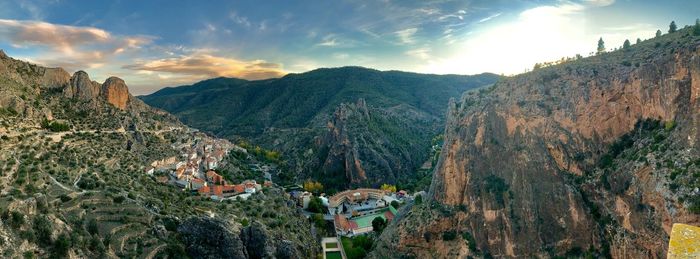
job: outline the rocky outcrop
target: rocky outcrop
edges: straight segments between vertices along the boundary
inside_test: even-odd
[[[115,77],[110,77],[101,85],[96,82],[91,80],[86,72],[82,71],[77,71],[70,79],[70,84],[63,89],[64,93],[67,97],[80,99],[85,101],[98,102],[104,101],[122,110],[126,110],[131,97],[129,93],[128,88],[122,79]]]
[[[265,226],[257,222],[253,222],[250,226],[244,227],[238,231],[237,227],[223,220],[214,218],[204,217],[194,217],[184,221],[178,228],[178,231],[182,236],[188,254],[193,258],[241,258],[245,259],[278,258],[302,258],[299,252],[293,243],[287,240],[274,240],[272,236],[266,232]]]
[[[186,248],[187,253],[194,258],[228,258],[243,259],[248,258],[246,252],[246,248],[237,234],[233,232],[233,227],[225,221],[211,218],[199,217],[194,217],[184,221],[178,228],[178,231],[181,235]]]
[[[382,237],[377,254],[384,255],[393,250],[420,257],[460,257],[487,253],[496,257],[545,257],[580,252],[590,247],[596,255],[619,257],[652,257],[666,250],[663,239],[668,239],[670,222],[697,222],[698,214],[688,213],[679,195],[656,183],[666,177],[658,177],[647,185],[648,173],[626,174],[630,187],[614,191],[593,192],[586,189],[602,189],[609,177],[595,177],[601,159],[611,143],[634,129],[638,122],[647,119],[675,122],[678,126],[670,136],[670,143],[679,150],[687,150],[689,158],[698,157],[698,128],[700,124],[700,102],[696,102],[700,86],[700,42],[680,32],[634,46],[631,51],[618,51],[528,73],[499,82],[487,91],[467,94],[458,102],[450,102],[445,144],[430,187],[428,206],[419,206],[403,220],[394,223]],[[476,250],[470,249],[466,241],[441,238],[442,233],[451,232],[474,237]],[[591,180],[580,186],[570,179]],[[645,213],[653,216],[642,222]],[[657,170],[654,174],[661,174],[667,171]]]
[[[434,126],[439,119],[405,104],[384,109],[367,105],[364,99],[360,98],[354,103],[343,103],[338,106],[327,124],[327,132],[319,140],[317,144],[321,161],[321,172],[328,185],[335,183],[335,188],[346,188],[350,186],[378,186],[385,182],[395,184],[403,180],[407,180],[417,167],[427,159],[429,153],[426,149],[430,144],[430,138],[439,131]]]
[[[100,95],[100,84],[91,80],[86,72],[81,70],[74,73],[74,74],[70,79],[70,84],[64,90],[64,94],[68,97],[72,98],[76,98],[89,101],[94,100]]]
[[[242,229],[239,236],[243,243],[245,247],[248,257],[252,259],[256,259],[267,258],[273,254],[269,251],[267,242],[269,242],[268,237],[263,226],[256,222],[249,226]]]
[[[111,104],[118,108],[123,110],[126,109],[130,96],[128,88],[123,80],[119,78],[115,77],[110,77],[102,84],[100,95],[104,98],[106,102]]]

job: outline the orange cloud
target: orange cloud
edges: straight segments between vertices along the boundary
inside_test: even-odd
[[[246,61],[223,57],[214,56],[209,54],[196,53],[191,55],[185,55],[174,58],[167,58],[154,60],[130,65],[123,66],[123,68],[141,71],[166,72],[170,73],[188,75],[199,77],[233,77],[254,80],[280,77],[286,74],[280,64],[266,62],[262,60],[258,60]]]
[[[116,36],[104,30],[92,27],[83,27],[60,25],[37,21],[14,20],[0,19],[0,37],[9,41],[16,46],[21,47],[25,47],[28,45],[43,45],[59,51],[64,54],[74,54],[76,49],[87,47],[99,48],[99,51],[110,53],[117,53],[129,48],[136,48],[151,43],[152,38],[145,36]]]

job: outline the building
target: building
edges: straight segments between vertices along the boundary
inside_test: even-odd
[[[396,209],[392,206],[389,206],[374,213],[355,217],[347,217],[342,214],[338,214],[334,215],[334,223],[337,234],[344,236],[349,236],[349,237],[357,235],[365,234],[373,231],[372,221],[376,218],[379,217],[389,222],[393,220],[397,213]]]
[[[385,191],[376,189],[358,189],[354,190],[349,190],[338,193],[328,199],[328,208],[331,215],[345,214],[350,215],[388,206],[389,203],[384,199],[385,195]]]

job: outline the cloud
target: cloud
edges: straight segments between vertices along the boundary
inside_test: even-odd
[[[429,54],[431,50],[428,48],[417,48],[419,49],[415,49],[407,51],[404,53],[406,54],[413,57],[423,60],[427,60],[431,58],[431,55]]]
[[[479,20],[477,23],[483,23],[497,17],[501,15],[501,13],[498,13],[494,14]]]
[[[125,48],[138,48],[143,45],[148,44],[152,41],[153,37],[143,36],[116,36],[104,30],[92,27],[83,27],[60,25],[37,21],[13,20],[0,19],[0,38],[8,40],[12,44],[23,46],[26,45],[39,45],[48,47],[66,54],[73,53],[76,48],[84,47],[90,45],[101,45],[105,49],[115,51]]]
[[[583,2],[588,5],[602,7],[611,5],[615,3],[615,0],[584,0]]]
[[[240,78],[252,80],[272,78],[280,77],[286,74],[281,65],[260,60],[247,61],[230,58],[222,57],[204,53],[195,53],[191,55],[184,55],[173,58],[167,58],[159,59],[122,66],[126,69],[141,71],[164,72],[183,75],[189,75],[194,79],[198,78],[219,77],[223,76]]]
[[[239,15],[235,12],[231,12],[229,16],[229,18],[235,22],[237,24],[247,27],[251,27],[252,24],[247,17]]]
[[[410,28],[394,32],[397,36],[401,44],[411,44],[415,42],[414,36],[415,34],[418,30],[417,28]]]

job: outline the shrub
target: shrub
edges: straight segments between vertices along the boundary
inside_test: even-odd
[[[51,238],[53,227],[51,222],[45,215],[40,215],[34,218],[33,223],[34,224],[33,228],[36,234],[37,240],[40,244],[48,245],[52,242]]]
[[[423,195],[416,195],[416,196],[413,201],[416,205],[421,205],[422,202],[423,204]]]
[[[446,231],[442,233],[442,239],[445,241],[450,241],[454,240],[457,236],[457,235],[456,231],[452,230],[448,231]]]

